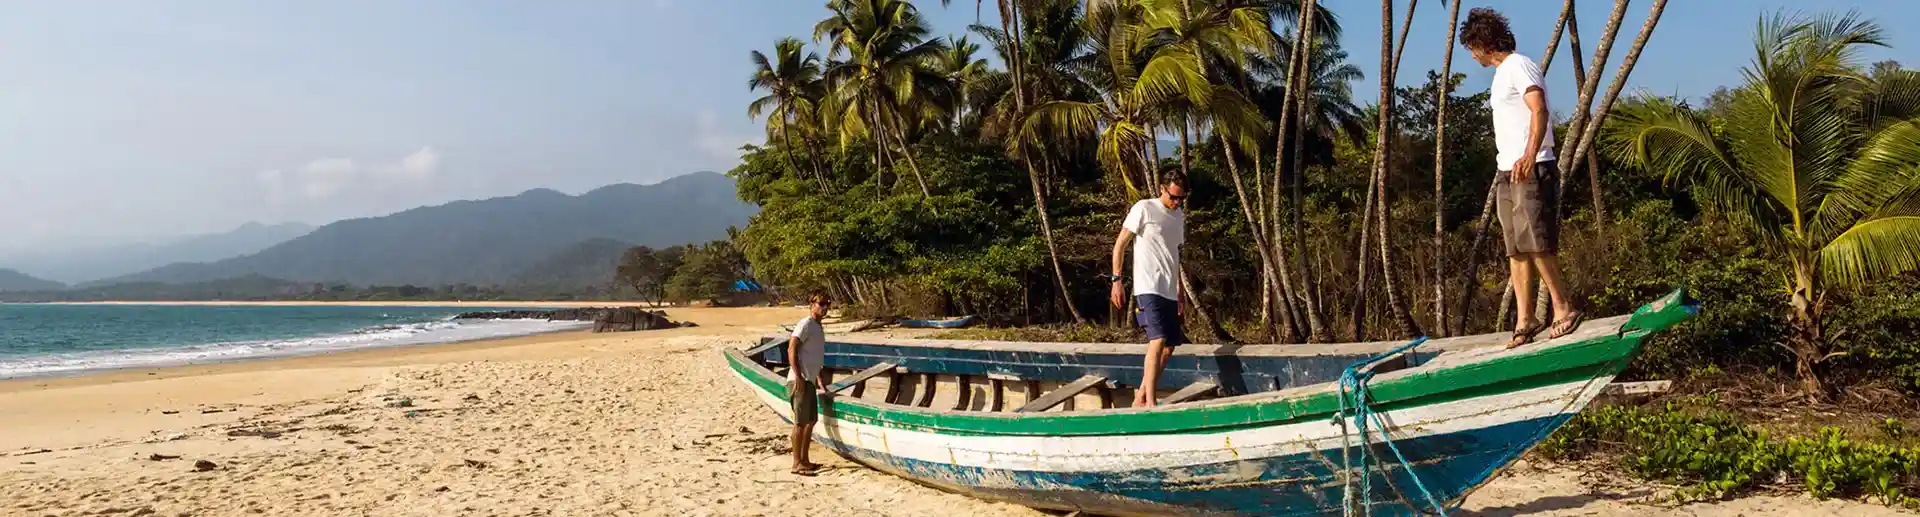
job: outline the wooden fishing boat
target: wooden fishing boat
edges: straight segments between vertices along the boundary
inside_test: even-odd
[[[1681,289],[1625,315],[1587,321],[1572,335],[1506,350],[1507,333],[1419,341],[1300,345],[1186,345],[1178,348],[1161,379],[1159,407],[1128,409],[1141,373],[1142,344],[992,343],[830,335],[825,362],[830,375],[813,439],[856,463],[952,492],[1035,507],[1109,515],[1339,515],[1351,508],[1376,515],[1415,515],[1453,506],[1585,407],[1638,352],[1647,336],[1691,317],[1699,308]],[[783,335],[744,349],[724,349],[725,360],[750,391],[790,423]]]
[[[902,319],[898,321],[899,325],[906,328],[962,328],[971,325],[976,317],[970,315],[960,317],[928,320],[916,319]]]

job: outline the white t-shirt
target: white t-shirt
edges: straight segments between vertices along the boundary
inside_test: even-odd
[[[1528,87],[1540,87],[1544,96],[1546,86],[1540,70],[1534,60],[1513,52],[1497,66],[1492,81],[1490,100],[1497,152],[1497,169],[1509,172],[1525,151],[1532,124],[1532,112],[1524,100]],[[1555,159],[1553,148],[1555,140],[1553,128],[1548,125],[1538,151],[1536,163]]]
[[[823,365],[825,344],[823,327],[813,317],[809,316],[799,321],[794,327],[792,337],[799,338],[799,348],[796,354],[796,363],[792,368],[800,373],[800,377],[812,382],[818,383],[818,374]]]
[[[1153,294],[1172,300],[1178,300],[1178,252],[1184,241],[1184,213],[1177,209],[1169,209],[1156,198],[1139,201],[1133,205],[1122,226],[1136,235],[1132,244],[1134,295]]]

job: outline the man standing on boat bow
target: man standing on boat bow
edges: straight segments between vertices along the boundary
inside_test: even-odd
[[[1506,345],[1509,349],[1529,343],[1543,329],[1550,340],[1575,332],[1584,316],[1571,305],[1557,255],[1559,232],[1559,170],[1553,146],[1554,139],[1541,67],[1528,57],[1515,53],[1515,41],[1505,16],[1489,8],[1473,8],[1459,30],[1460,39],[1478,64],[1495,68],[1489,98],[1497,153],[1494,183],[1498,218],[1501,224],[1510,267],[1510,285],[1514,288],[1517,323],[1512,339]],[[1535,303],[1534,275],[1536,271],[1549,292],[1555,319],[1549,330],[1541,327],[1533,312]]]
[[[1112,254],[1111,301],[1117,309],[1125,307],[1126,279],[1122,274],[1127,246],[1131,240],[1134,259],[1132,292],[1136,302],[1136,319],[1145,329],[1149,341],[1143,372],[1143,379],[1135,394],[1133,407],[1153,407],[1156,403],[1156,384],[1174,348],[1186,342],[1181,320],[1184,300],[1180,282],[1179,250],[1184,241],[1184,204],[1188,194],[1184,177],[1177,169],[1162,172],[1159,197],[1139,201],[1132,206],[1119,231]]]

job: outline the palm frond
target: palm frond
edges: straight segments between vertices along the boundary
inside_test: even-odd
[[[1884,206],[1858,221],[1819,250],[1820,268],[1825,280],[1837,285],[1853,285],[1920,269],[1920,182],[1911,182],[1891,197]]]
[[[1190,44],[1180,43],[1161,47],[1141,70],[1135,87],[1147,104],[1154,104],[1171,98],[1182,97],[1196,105],[1206,105],[1212,92],[1212,85],[1205,75],[1199,55]]]
[[[1861,125],[1873,132],[1889,124],[1920,116],[1920,70],[1896,69],[1876,72],[1870,79],[1862,92],[1860,101]]]

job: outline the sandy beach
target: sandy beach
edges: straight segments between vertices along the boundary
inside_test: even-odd
[[[669,317],[699,323],[695,328],[616,334],[569,333],[480,342],[369,350],[305,357],[0,382],[0,515],[503,515],[943,515],[1040,516],[1048,513],[941,492],[853,465],[816,446],[813,457],[829,466],[818,478],[787,475],[786,426],[729,377],[716,351],[739,345],[801,317],[802,308],[698,309],[668,308]],[[1908,514],[1876,505],[1773,496],[1673,507],[1651,503],[1662,490],[1558,467],[1521,465],[1472,496],[1461,515],[1638,516],[1866,516]]]

